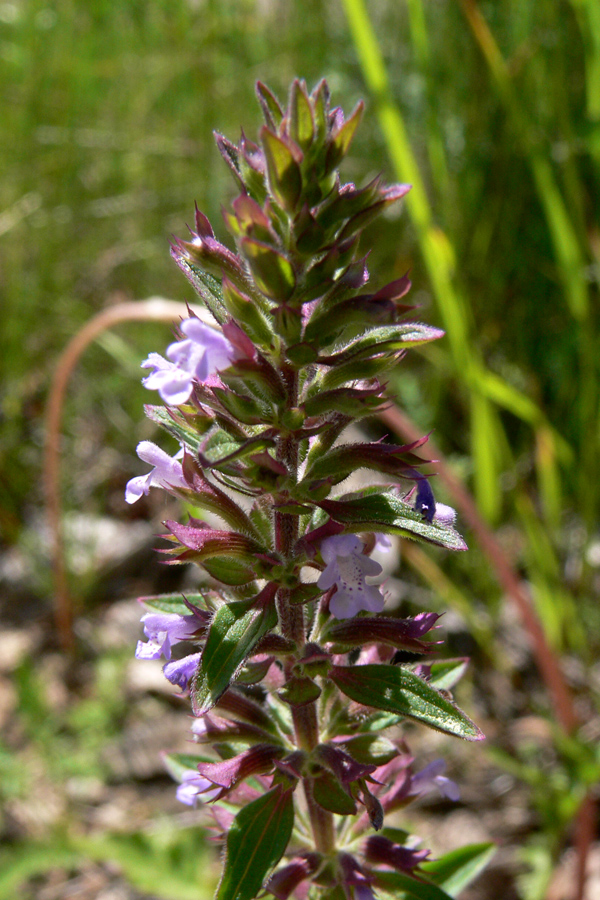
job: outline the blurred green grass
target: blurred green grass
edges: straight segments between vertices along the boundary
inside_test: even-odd
[[[99,308],[123,298],[193,299],[167,254],[170,233],[185,234],[195,199],[223,237],[219,207],[233,195],[233,185],[211,139],[213,128],[236,138],[241,124],[251,138],[257,119],[253,82],[259,78],[283,95],[293,76],[329,79],[334,101],[348,110],[363,95],[368,108],[344,174],[359,183],[379,172],[415,182],[403,216],[376,223],[368,233],[372,282],[379,286],[410,269],[420,316],[447,329],[448,339],[403,363],[389,387],[423,431],[435,426],[435,440],[475,492],[481,511],[496,529],[528,582],[553,648],[591,668],[600,644],[598,497],[598,285],[600,277],[600,17],[594,0],[547,0],[478,4],[383,0],[365,4],[376,39],[369,51],[365,23],[352,30],[348,22],[361,4],[310,0],[180,0],[125,3],[18,0],[0,3],[0,419],[0,524],[3,550],[31,545],[31,524],[41,506],[40,473],[43,407],[54,362],[67,341]],[[71,384],[63,448],[66,508],[115,514],[114,496],[135,470],[134,446],[144,433],[138,360],[168,342],[164,327],[123,325],[87,353]],[[504,600],[484,558],[476,550],[459,559],[440,561],[448,578],[445,599],[499,624]],[[577,686],[585,710],[590,705],[587,668]],[[41,606],[50,600],[43,577],[34,591]],[[488,661],[503,654],[501,647],[482,647]],[[490,641],[488,624],[478,638]]]

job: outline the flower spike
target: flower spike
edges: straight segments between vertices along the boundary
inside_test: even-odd
[[[164,676],[193,714],[189,749],[165,755],[166,768],[178,783],[177,798],[190,807],[210,803],[216,840],[224,840],[224,869],[215,900],[255,900],[266,891],[279,900],[376,900],[379,891],[424,896],[423,889],[444,893],[420,868],[430,851],[418,848],[384,818],[434,789],[455,801],[460,793],[439,759],[419,769],[405,743],[406,721],[473,742],[484,737],[476,725],[455,703],[450,692],[466,668],[466,659],[439,660],[439,643],[428,638],[441,614],[424,611],[406,618],[385,605],[383,564],[392,572],[402,540],[410,539],[451,550],[466,550],[451,508],[435,501],[427,459],[419,454],[428,436],[405,444],[346,437],[347,428],[388,405],[387,382],[412,348],[443,337],[441,330],[410,318],[408,275],[369,288],[368,252],[359,250],[363,228],[407,195],[409,184],[386,186],[379,175],[364,185],[343,182],[338,167],[350,148],[365,109],[360,101],[349,116],[330,104],[329,88],[324,80],[310,92],[303,80],[295,79],[284,106],[262,82],[256,88],[263,119],[256,142],[242,133],[237,143],[216,134],[217,147],[233,175],[238,195],[223,212],[226,242],[196,205],[190,239],[173,238],[171,255],[216,323],[211,327],[189,310],[164,354],[149,353],[142,382],[167,406],[147,406],[147,416],[176,440],[181,450],[173,457],[146,440],[138,445],[138,455],[152,470],[126,484],[128,504],[157,487],[186,503],[189,520],[167,519],[163,560],[170,565],[192,564],[200,568],[198,592],[143,597],[145,641],[138,642],[137,658],[161,661]],[[349,492],[341,487],[349,476],[360,480]]]

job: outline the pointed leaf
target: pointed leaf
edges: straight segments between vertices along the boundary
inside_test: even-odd
[[[434,648],[435,644],[425,642],[419,639],[432,628],[440,616],[436,613],[422,613],[415,617],[403,619],[388,617],[360,617],[330,624],[325,634],[326,640],[347,647],[364,645],[370,642],[384,643],[399,649],[415,652],[425,653]]]
[[[341,815],[352,815],[356,813],[356,803],[346,790],[342,786],[333,774],[324,770],[322,775],[313,781],[313,796],[315,801],[323,808],[331,812]]]
[[[423,872],[452,897],[457,897],[480,873],[488,864],[497,851],[496,845],[492,843],[480,843],[466,846],[446,854],[438,859],[424,862],[422,866]]]
[[[458,683],[465,673],[469,663],[469,658],[464,657],[462,658],[447,660],[441,660],[426,664],[430,673],[427,680],[429,684],[439,690],[451,690]]]
[[[291,836],[294,818],[292,791],[284,791],[280,785],[253,801],[238,813],[228,833],[224,871],[215,900],[252,900],[258,894],[271,871],[282,857]]]
[[[326,172],[331,172],[337,167],[347,152],[351,141],[362,117],[364,109],[364,103],[360,101],[347,121],[332,135],[327,153],[326,164]]]
[[[220,428],[209,436],[202,447],[202,457],[212,466],[218,466],[223,463],[241,459],[245,456],[273,445],[273,441],[269,438],[264,441],[259,436],[248,440],[237,440]]]
[[[415,880],[410,875],[399,872],[395,872],[375,870],[373,873],[376,885],[394,896],[395,900],[452,900],[451,896],[437,885]]]
[[[399,752],[396,746],[389,740],[380,734],[367,734],[369,733],[356,736],[344,741],[342,745],[345,751],[351,755],[357,762],[370,765],[382,766],[398,756]]]
[[[336,666],[331,669],[329,676],[344,694],[360,704],[415,719],[432,728],[471,741],[481,740],[485,737],[478,727],[450,700],[406,668],[399,666],[369,664],[361,666]]]
[[[227,320],[227,311],[224,304],[220,285],[217,279],[184,257],[174,247],[170,253],[176,263],[207,307],[218,323],[222,325]]]
[[[466,550],[467,546],[460,534],[453,528],[434,521],[430,523],[425,520],[422,515],[399,497],[393,489],[380,493],[360,492],[361,496],[352,496],[348,499],[336,500],[323,500],[318,504],[335,521],[351,527],[347,530],[360,530],[394,534],[415,540],[423,540],[453,550]]]
[[[245,395],[238,394],[228,388],[213,387],[212,391],[214,395],[220,402],[226,411],[236,420],[244,424],[252,425],[256,425],[260,424],[264,421],[270,421],[272,413],[266,403],[261,403],[258,399]]]
[[[316,212],[316,220],[324,228],[328,229],[339,224],[355,215],[371,205],[380,196],[381,178],[378,176],[361,189],[348,189],[349,185],[344,185],[343,190],[335,188]]]
[[[197,765],[201,762],[208,762],[212,761],[211,757],[197,754],[171,753],[163,753],[162,756],[165,767],[169,775],[176,781],[181,782],[183,778],[184,773],[190,771],[197,771]]]
[[[223,279],[223,300],[228,311],[237,323],[245,330],[252,341],[266,348],[271,348],[272,338],[268,322],[255,303],[248,296],[244,294],[228,279]]]
[[[293,140],[304,150],[311,144],[314,136],[314,126],[312,110],[305,84],[297,79],[292,84],[290,103],[290,133]]]
[[[265,553],[267,549],[252,538],[242,533],[215,529],[209,526],[201,520],[191,518],[189,524],[184,524],[171,520],[166,520],[164,524],[168,528],[170,533],[167,537],[170,541],[172,536],[185,547],[194,551],[196,561],[203,561],[212,557],[229,556],[241,560],[246,563],[252,563],[258,554]]]
[[[253,568],[244,564],[238,560],[227,557],[215,557],[203,561],[202,566],[208,573],[212,577],[223,584],[234,587],[250,584],[256,578],[256,574]]]
[[[144,410],[147,417],[160,426],[182,444],[186,446],[193,454],[197,453],[203,439],[200,429],[196,430],[186,422],[182,415],[169,410],[163,406],[145,405]],[[210,420],[206,421],[210,426]]]
[[[331,356],[319,358],[319,362],[329,365],[337,365],[387,352],[393,352],[407,345],[414,346],[444,337],[444,332],[440,329],[421,323],[407,322],[396,325],[386,325],[372,328],[363,336],[349,343],[339,352]]]
[[[198,670],[194,677],[191,690],[192,704],[195,715],[199,716],[211,709],[227,689],[246,659],[260,639],[276,625],[277,614],[274,602],[275,585],[269,584],[258,597],[226,604],[219,609],[210,627]]]
[[[143,596],[138,598],[138,602],[142,603],[150,609],[166,613],[182,615],[186,616],[190,614],[190,610],[184,600],[182,592],[171,593],[152,596]],[[202,609],[206,609],[206,602],[202,594],[186,593],[185,596],[191,605],[196,606]]]
[[[302,178],[299,163],[302,157],[300,148],[284,140],[264,126],[261,131],[261,139],[266,161],[270,187],[273,194],[285,209],[289,212],[295,211],[302,190]]]
[[[428,439],[425,437],[406,445],[398,445],[378,443],[352,444],[342,444],[321,455],[312,462],[303,480],[308,483],[312,480],[326,478],[330,480],[329,484],[337,484],[349,474],[361,468],[371,469],[392,475],[400,475],[402,471],[429,461],[416,456],[412,451],[422,446]]]
[[[307,705],[316,701],[322,692],[320,688],[310,677],[292,676],[278,693],[278,695],[285,703],[297,708]]]
[[[257,81],[255,86],[257,95],[265,120],[270,127],[274,130],[280,125],[283,117],[283,111],[279,102],[271,90],[261,82]]]
[[[282,253],[266,243],[253,238],[245,237],[239,243],[247,259],[258,288],[268,297],[277,301],[284,301],[290,298],[294,291],[296,282],[293,268],[290,262]]]
[[[314,109],[315,121],[319,142],[323,141],[327,132],[329,111],[330,94],[327,82],[323,78],[310,95],[314,105]]]
[[[333,389],[344,385],[350,382],[354,382],[365,379],[380,378],[386,373],[394,369],[406,351],[397,351],[390,354],[382,354],[368,359],[352,360],[346,364],[330,368],[323,377],[321,384],[323,390]]]

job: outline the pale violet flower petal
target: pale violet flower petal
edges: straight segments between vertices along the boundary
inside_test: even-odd
[[[377,613],[383,610],[385,601],[378,588],[375,586],[364,585],[363,588],[351,592],[338,589],[331,599],[330,604],[330,610],[333,616],[338,619],[344,619],[353,617],[362,610]]]
[[[152,368],[156,371],[165,370],[171,370],[173,365],[156,352],[151,352],[146,359],[141,364],[141,368]]]
[[[151,442],[143,441],[138,444],[137,451],[139,458],[155,467],[145,476],[138,476],[130,480],[126,485],[125,498],[128,503],[134,503],[143,495],[148,493],[151,486],[159,487],[167,489],[172,488],[188,488],[187,483],[184,478],[182,466],[179,458],[183,453],[183,449],[174,457],[170,457],[166,452]]]
[[[126,486],[125,493],[125,499],[127,503],[131,504],[135,502],[143,496],[148,494],[152,478],[152,472],[145,476],[137,476],[129,480]]]
[[[144,659],[156,659],[162,655],[169,661],[171,654],[171,646],[180,641],[193,637],[198,628],[198,621],[195,616],[182,616],[177,614],[161,613],[148,613],[143,616],[141,620],[144,626],[144,631],[149,640],[146,644],[139,642],[136,651],[136,657]]]
[[[176,406],[187,402],[192,390],[192,374],[155,353],[151,353],[147,359],[142,363],[142,367],[155,369],[149,375],[142,379],[142,383],[148,390],[157,390],[165,403]]]
[[[195,377],[200,381],[204,381],[209,373],[208,361],[206,359],[206,352],[204,347],[196,343],[190,339],[186,339],[172,344],[167,348],[167,355],[176,367],[185,372],[190,378]]]
[[[138,641],[135,653],[135,658],[140,659],[159,659],[162,655],[162,645],[156,641],[146,641],[148,642]]]
[[[446,504],[436,503],[436,506],[434,518],[434,522],[437,522],[443,525],[453,525],[456,519],[456,510]]]
[[[208,371],[204,377],[229,366],[233,358],[234,352],[232,346],[222,333],[206,325],[197,318],[191,317],[183,322],[181,327],[184,334],[195,343],[204,347]]]
[[[442,795],[455,802],[460,799],[460,791],[458,785],[443,774],[446,768],[446,762],[442,759],[436,759],[427,765],[419,772],[412,776],[411,780],[410,793],[413,795],[423,794],[437,787]]]
[[[375,544],[374,549],[383,552],[387,552],[391,551],[392,547],[392,542],[390,536],[386,534],[380,533],[375,533]]]
[[[197,737],[204,737],[207,733],[207,724],[204,716],[202,717],[194,718],[190,727],[192,733]]]
[[[187,402],[192,392],[194,380],[203,383],[216,373],[230,364],[234,356],[234,349],[222,333],[204,324],[196,316],[182,321],[181,330],[187,336],[183,340],[172,343],[166,350],[168,360],[156,353],[151,353],[142,364],[142,368],[151,368],[153,371],[141,381],[147,389],[158,390],[161,397],[167,405],[178,406]]]
[[[327,538],[322,541],[320,549],[322,556],[326,563],[334,562],[339,557],[348,556],[361,550],[363,546],[359,538],[352,534],[347,535],[338,535]]]
[[[328,564],[320,576],[317,583],[319,588],[324,591],[329,590],[336,582],[339,576],[336,559]]]
[[[321,554],[327,565],[317,581],[318,587],[322,590],[328,590],[335,585],[337,589],[330,599],[330,610],[333,616],[339,619],[351,618],[361,611],[380,612],[384,606],[384,598],[377,586],[367,584],[366,577],[379,575],[382,571],[381,565],[374,560],[362,553],[363,545],[355,535],[338,535],[324,539],[321,544]]]
[[[199,774],[195,769],[185,770],[182,776],[182,780],[176,792],[176,796],[179,801],[190,806],[196,806],[199,800],[210,800],[217,796],[221,789],[220,787],[215,788],[214,784]]]
[[[179,660],[172,661],[166,664],[163,668],[163,673],[169,682],[180,687],[182,691],[186,690],[197,669],[201,654],[197,653],[186,656]]]
[[[451,801],[456,802],[460,800],[460,790],[457,784],[447,777],[439,775],[434,778],[434,781],[442,795]]]

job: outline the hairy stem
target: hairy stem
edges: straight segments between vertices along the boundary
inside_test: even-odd
[[[306,640],[306,628],[303,606],[290,604],[290,590],[281,588],[277,596],[277,605],[280,627],[283,635],[295,643],[297,650],[286,659],[285,672],[287,678],[291,677],[294,664],[301,653]],[[335,847],[335,838],[332,814],[319,806],[314,800],[311,781],[304,778],[304,789],[316,850],[329,855]],[[319,730],[316,701],[300,707],[292,706],[292,713],[296,743],[299,749],[309,753],[319,745]],[[287,561],[291,559],[295,543],[299,537],[297,516],[275,511],[274,518],[276,548]],[[280,436],[277,447],[277,459],[284,463],[292,480],[298,480],[298,442],[294,435],[287,434]],[[283,369],[281,373],[288,392],[288,408],[296,407],[298,393],[296,372]]]

